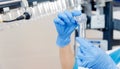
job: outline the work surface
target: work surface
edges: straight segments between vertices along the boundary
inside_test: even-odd
[[[59,52],[58,48],[55,43],[56,41],[56,37],[57,35],[53,21],[53,18],[57,15],[50,15],[52,16],[47,16],[36,20],[30,21],[25,21],[8,24],[0,24],[0,69],[61,69],[59,58]],[[87,38],[102,38],[102,32],[97,31],[93,30],[87,30]],[[115,33],[114,38],[120,38],[120,32],[115,30],[114,35]]]

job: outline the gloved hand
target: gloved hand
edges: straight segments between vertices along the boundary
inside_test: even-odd
[[[77,41],[80,45],[80,47],[78,47],[76,59],[77,59],[78,66],[79,66],[87,68],[96,69],[117,69],[117,68],[114,62],[110,57],[111,56],[109,56],[103,51],[98,47],[93,46],[90,42],[84,39],[80,38],[76,38]]]
[[[70,42],[70,37],[73,31],[74,31],[78,24],[77,23],[74,18],[76,16],[80,16],[81,14],[81,12],[79,11],[74,11],[72,12],[66,11],[62,13],[59,13],[57,18],[54,19],[54,22],[58,33],[57,40],[56,42],[58,46],[63,47],[69,44]]]

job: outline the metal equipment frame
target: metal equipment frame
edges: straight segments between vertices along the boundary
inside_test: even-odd
[[[113,45],[112,41],[113,43],[113,4],[111,0],[110,2],[106,2],[106,6],[104,7],[105,21],[105,29],[103,31],[103,39],[108,41],[108,50],[111,50]],[[108,13],[108,11],[109,11],[109,12]]]

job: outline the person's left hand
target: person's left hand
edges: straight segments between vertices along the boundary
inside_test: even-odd
[[[73,18],[76,16],[80,16],[81,15],[81,11],[76,11],[68,12],[70,11],[66,11],[62,13],[59,13],[57,18],[54,19],[54,24],[55,22],[56,29],[58,33],[57,40],[56,42],[59,47],[63,47],[69,44],[71,40],[70,41],[70,37],[73,32],[77,26],[78,25],[75,19]]]

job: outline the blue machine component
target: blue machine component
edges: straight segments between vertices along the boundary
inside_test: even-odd
[[[120,63],[120,49],[119,49],[114,52],[110,54],[110,55],[116,64]]]
[[[75,59],[75,61],[73,69],[78,69],[77,59]]]
[[[120,0],[113,0],[119,2],[120,2]]]

